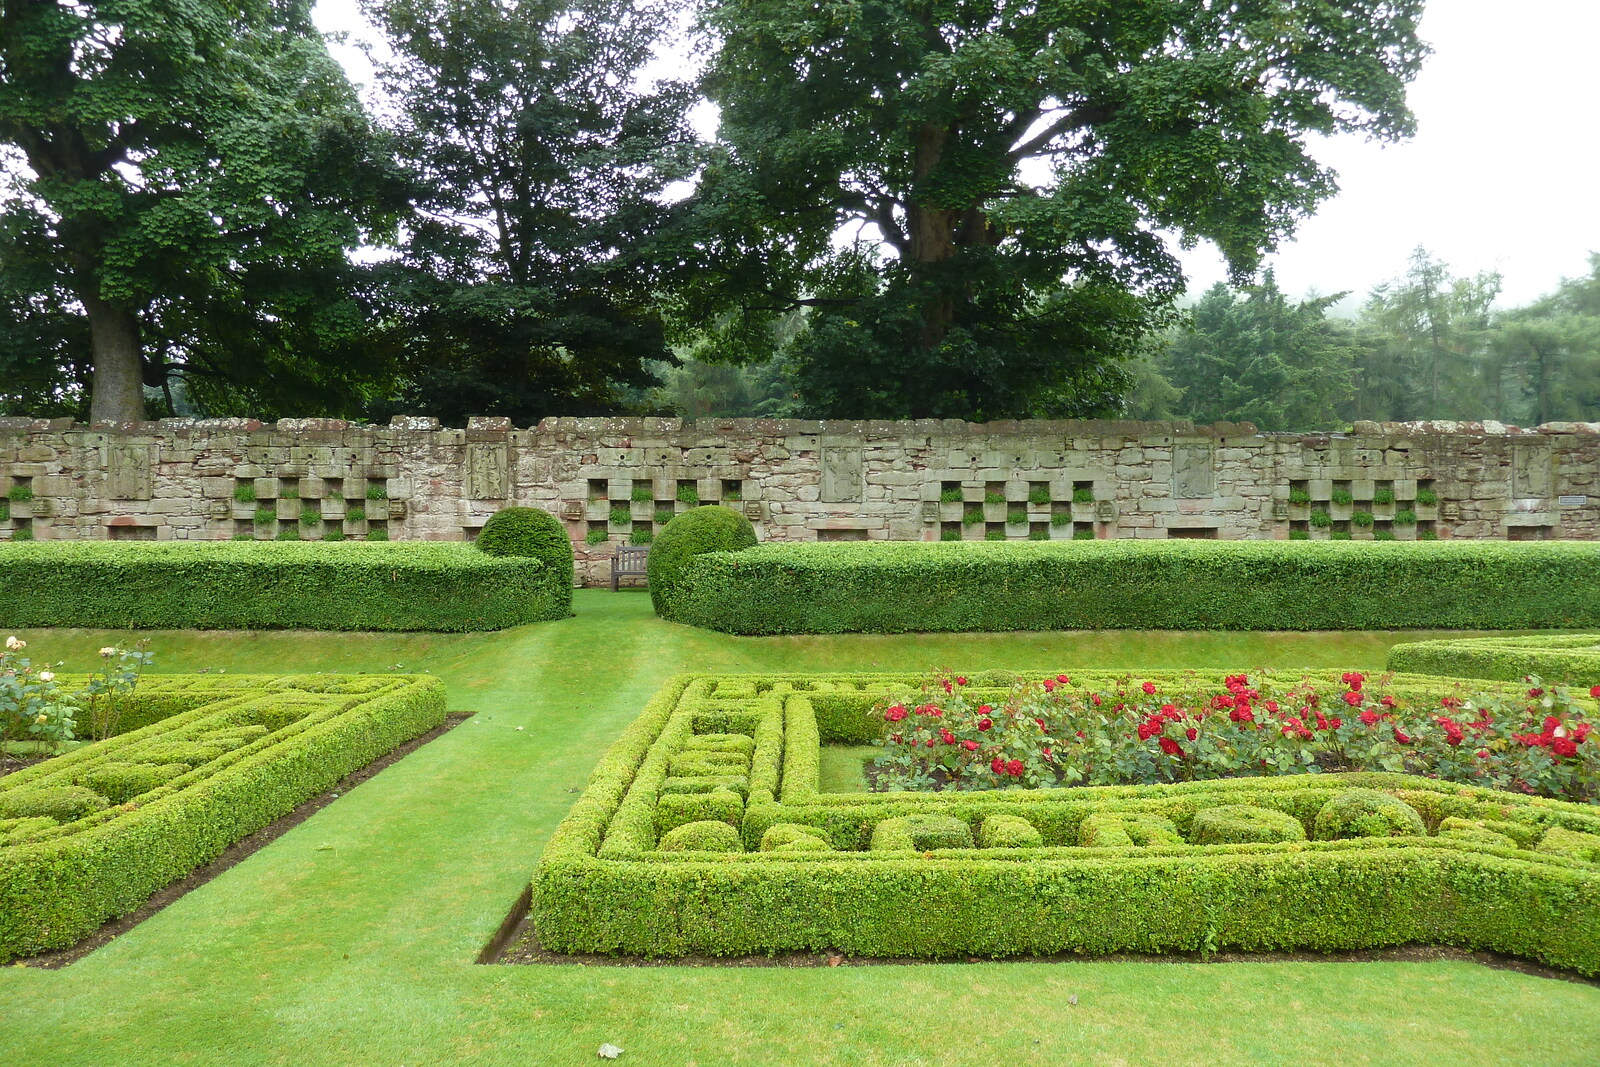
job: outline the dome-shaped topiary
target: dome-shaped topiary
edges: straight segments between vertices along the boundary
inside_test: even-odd
[[[754,546],[757,540],[753,526],[746,517],[733,509],[718,505],[709,505],[694,508],[675,517],[657,534],[647,560],[647,574],[654,609],[661,618],[676,619],[678,591],[685,571],[694,556],[711,551],[735,551]]]
[[[538,559],[549,572],[549,587],[556,604],[561,609],[559,617],[570,615],[574,580],[574,556],[572,546],[564,525],[554,516],[542,510],[529,507],[508,507],[497,512],[486,521],[475,541],[475,546],[486,554],[499,557],[530,557]]]
[[[1374,790],[1352,788],[1328,800],[1319,811],[1315,821],[1315,835],[1318,840],[1427,835],[1425,825],[1416,809],[1396,797]]]
[[[743,846],[738,830],[726,822],[705,820],[687,823],[679,826],[663,835],[658,844],[658,851],[670,852],[674,851],[743,852]]]
[[[1201,810],[1195,814],[1191,829],[1190,844],[1204,845],[1288,842],[1306,840],[1304,825],[1291,815],[1282,811],[1247,805],[1223,805]]]

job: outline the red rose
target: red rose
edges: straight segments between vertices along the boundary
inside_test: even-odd
[[[1006,767],[1005,761],[1002,757],[996,756],[991,763],[991,771],[997,775],[1005,773]]]
[[[1279,706],[1276,701],[1271,700],[1267,700],[1264,705],[1269,713],[1273,714],[1277,714],[1279,710]]]
[[[1046,679],[1043,683],[1044,689],[1048,692],[1053,692],[1054,689],[1057,683],[1051,679]]]
[[[1347,672],[1340,677],[1342,681],[1356,691],[1360,690],[1365,679],[1364,674],[1357,672]]]
[[[1393,708],[1396,702],[1394,697],[1391,695],[1384,695],[1380,700],[1380,704],[1387,708]]]
[[[1153,682],[1145,681],[1141,687],[1146,695],[1153,695],[1156,691],[1156,687]]]
[[[992,711],[992,706],[984,704],[977,709],[980,715],[989,715]]]
[[[1561,737],[1554,740],[1551,747],[1554,754],[1563,757],[1571,757],[1577,754],[1577,744],[1569,737]]]
[[[992,728],[993,724],[992,720],[986,717],[979,720],[976,727],[981,731],[987,731]]]
[[[1186,736],[1188,740],[1193,741],[1197,740],[1197,728],[1191,727],[1186,730]]]
[[[1102,698],[1100,694],[1096,693],[1091,695],[1091,700],[1094,706],[1099,707],[1102,703]]]
[[[1582,743],[1590,733],[1592,728],[1590,723],[1578,723],[1573,732],[1573,738],[1576,743]]]
[[[968,679],[964,676],[958,676],[955,680],[955,684],[958,686],[966,686],[968,683]]]
[[[1528,691],[1528,697],[1531,699],[1538,699],[1544,695],[1544,690],[1541,688],[1533,688]]]
[[[1162,751],[1173,756],[1182,756],[1183,752],[1178,743],[1169,738],[1163,736],[1159,739],[1158,743]]]
[[[952,683],[947,680],[942,683],[942,687],[947,694],[953,691]]]
[[[1490,758],[1490,751],[1486,750],[1479,750],[1476,754],[1478,758],[1485,759]]]
[[[1024,763],[1019,759],[1013,759],[1006,763],[1005,768],[1008,774],[1014,777],[1020,777],[1024,773],[1025,767]]]
[[[1395,742],[1402,744],[1407,744],[1411,743],[1411,737],[1403,732],[1397,725],[1393,730]]]
[[[976,751],[979,747],[979,743],[974,740],[966,740],[961,743],[968,751]]]
[[[1600,685],[1596,685],[1590,689],[1590,696],[1596,699],[1600,699]]]
[[[948,745],[956,743],[956,737],[946,729],[940,728],[939,735],[941,740]]]
[[[904,706],[900,705],[893,705],[885,713],[886,720],[893,722],[897,722],[902,720],[907,717],[907,712]]]
[[[1062,684],[1070,684],[1070,677],[1065,674],[1057,675],[1056,681]],[[1596,688],[1600,690],[1600,687]]]
[[[1543,720],[1543,733],[1553,735],[1555,730],[1561,725],[1560,721],[1557,717],[1549,716]]]
[[[935,746],[936,742],[934,738],[928,738],[926,742],[926,747],[931,748]]]
[[[1359,707],[1362,703],[1362,696],[1359,691],[1353,690],[1342,695],[1344,700],[1350,707]]]
[[[1380,715],[1369,709],[1361,712],[1359,716],[1360,721],[1365,725],[1369,727],[1376,725],[1380,720]]]
[[[1156,716],[1151,716],[1143,721],[1138,728],[1138,736],[1142,742],[1161,732],[1161,720]]]

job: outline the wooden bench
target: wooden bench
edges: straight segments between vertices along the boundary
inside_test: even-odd
[[[648,546],[618,546],[612,561],[611,582],[613,591],[619,591],[621,577],[626,575],[647,576],[646,564],[649,550]]]

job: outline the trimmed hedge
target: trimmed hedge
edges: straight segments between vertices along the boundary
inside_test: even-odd
[[[147,676],[129,701],[172,708],[166,718],[0,778],[0,820],[24,813],[49,820],[20,826],[0,821],[0,960],[70,946],[110,918],[133,911],[156,891],[375,759],[444,721],[444,686],[434,677],[329,675],[273,678],[241,675],[225,678]],[[110,784],[123,800],[100,792]]]
[[[606,755],[541,859],[533,881],[533,918],[542,945],[559,952],[622,952],[655,956],[745,954],[834,949],[861,956],[946,956],[1287,949],[1344,950],[1419,942],[1485,948],[1595,975],[1600,967],[1600,809],[1396,774],[1319,774],[1154,786],[926,793],[818,793],[817,745],[852,720],[821,715],[826,700],[872,702],[897,676],[777,676],[681,677],[666,685]],[[675,827],[658,840],[654,828],[669,764],[709,735],[732,750],[727,735],[749,737],[753,746],[749,797],[735,829]],[[1371,815],[1404,835],[1306,841],[1324,811],[1345,833]],[[974,671],[974,687],[1000,679]],[[736,832],[744,851],[709,851],[731,846]],[[678,851],[685,837],[703,847]],[[1397,824],[1390,809],[1410,813]]]
[[[499,510],[486,521],[474,542],[479,551],[496,558],[536,558],[547,568],[550,595],[554,601],[563,605],[562,617],[570,616],[575,574],[574,552],[564,525],[554,515],[539,509],[528,507],[510,507]]]
[[[462,543],[414,542],[376,543],[185,542],[180,543],[50,542],[0,546],[0,627],[68,626],[93,628],[282,629],[393,631],[474,631],[491,630],[570,615],[571,582],[534,558],[492,558]]]
[[[1390,648],[1387,663],[1390,670],[1512,681],[1534,674],[1547,683],[1562,683],[1588,688],[1600,684],[1600,634],[1441,640],[1398,644]]]
[[[687,569],[697,556],[711,552],[736,551],[756,545],[757,541],[753,526],[743,514],[721,505],[706,505],[692,508],[673,519],[656,535],[647,559],[647,580],[656,615],[666,619],[678,619],[681,590]]]
[[[1041,630],[1123,628],[1156,629],[1320,630],[1426,628],[1505,629],[1572,627],[1600,624],[1600,545],[1574,542],[1442,542],[1324,543],[1103,540],[1094,542],[1002,543],[889,542],[764,544],[739,551],[706,553],[686,562],[672,591],[672,618],[734,634]]]

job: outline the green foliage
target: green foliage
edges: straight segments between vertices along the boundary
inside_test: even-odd
[[[1326,802],[1316,816],[1315,834],[1318,841],[1397,836],[1426,836],[1426,826],[1416,809],[1392,795],[1368,789],[1353,789],[1339,794]]]
[[[532,507],[508,507],[498,511],[486,521],[474,543],[478,550],[492,557],[527,557],[537,559],[546,578],[546,598],[553,609],[560,604],[559,614],[545,617],[564,617],[571,614],[570,606],[575,573],[573,548],[564,525],[550,513]]]
[[[924,852],[940,849],[960,849],[973,847],[973,835],[970,827],[960,819],[948,815],[916,814],[882,820],[876,825],[871,836],[870,848],[872,852],[910,850]]]
[[[1068,526],[1074,521],[1070,512],[1063,511],[1052,513],[1050,520],[1051,526],[1056,527]]]
[[[386,542],[390,539],[387,529],[382,527],[376,527],[369,530],[365,536],[365,540],[369,542]]]
[[[735,553],[756,545],[755,530],[747,517],[732,509],[717,504],[694,508],[676,517],[661,530],[647,559],[647,575],[653,606],[661,618],[680,620],[681,602],[686,574],[696,557],[706,553]]]
[[[1004,492],[993,490],[986,490],[984,497],[984,504],[989,505],[1003,505],[1007,502]]]
[[[384,500],[388,498],[387,484],[383,481],[375,481],[368,481],[365,491],[365,497],[369,500]]]
[[[7,789],[0,792],[0,819],[49,818],[59,823],[70,822],[105,809],[110,803],[107,797],[85,787],[68,784],[53,785],[33,785]]]
[[[1393,541],[1398,539],[1392,530],[1378,530],[1373,534],[1373,539],[1377,541]]]
[[[1236,294],[1220,281],[1205,293],[1193,308],[1190,329],[1170,334],[1158,365],[1165,378],[1184,394],[1178,408],[1186,415],[1206,424],[1218,421],[1251,422],[1267,432],[1334,428],[1344,423],[1340,413],[1353,391],[1353,363],[1361,347],[1354,328],[1342,320],[1328,318],[1326,312],[1344,293],[1292,303],[1278,288],[1269,268],[1260,284]]]
[[[300,524],[304,526],[313,526],[321,522],[322,517],[319,506],[314,504],[307,504],[302,508],[299,520]]]
[[[1408,509],[1403,509],[1396,512],[1393,517],[1393,524],[1398,527],[1409,526],[1415,526],[1417,521],[1417,516],[1414,510]]]
[[[942,529],[940,535],[940,540],[944,542],[961,541],[963,538],[960,530],[956,529]]]
[[[718,852],[722,853],[743,852],[743,846],[738,829],[724,821],[697,821],[678,826],[663,835],[657,847],[663,852]]]
[[[266,506],[262,506],[256,508],[253,514],[253,523],[257,526],[270,526],[276,522],[276,511],[274,507]]]
[[[1600,834],[1575,831],[1560,827],[1552,827],[1543,834],[1536,847],[1538,852],[1547,854],[1563,856],[1590,863],[1600,862]]]
[[[11,533],[10,539],[15,542],[30,542],[34,540],[35,536],[31,527],[24,526],[14,529]]]
[[[106,628],[396,630],[472,631],[506,627],[570,614],[571,570],[565,572],[564,586],[539,559],[493,558],[462,544],[410,542],[391,546],[213,542],[49,542],[0,552],[0,617],[10,626],[73,626]]]
[[[1003,529],[992,529],[985,532],[985,541],[1005,541],[1007,538]]]
[[[607,543],[609,539],[609,535],[605,529],[596,528],[588,531],[585,538],[586,544],[593,546],[602,545]]]
[[[1417,536],[1420,541],[1435,541],[1439,540],[1439,535],[1435,530],[1430,529],[1419,531]]]
[[[365,0],[362,11],[384,34],[388,52],[376,79],[397,119],[399,156],[413,178],[411,197],[422,223],[407,230],[399,259],[380,274],[386,339],[402,349],[406,383],[394,407],[461,425],[473,414],[503,414],[526,426],[547,415],[622,411],[625,389],[642,390],[658,383],[649,361],[674,362],[660,308],[682,254],[667,228],[684,214],[667,206],[664,188],[693,174],[701,159],[685,116],[696,96],[684,82],[640,73],[672,26],[676,9],[654,0],[458,3],[453,0]]]
[[[236,502],[245,503],[254,503],[257,498],[253,481],[246,480],[237,482],[233,492],[233,498]]]
[[[274,540],[281,542],[301,540],[300,533],[297,527],[293,526],[285,526],[278,531]]]
[[[636,526],[630,531],[629,541],[630,545],[639,546],[650,545],[654,539],[653,531],[647,526]]]
[[[648,485],[636,485],[631,489],[630,499],[636,503],[649,503],[653,501],[653,489]]]
[[[1429,628],[1500,629],[1575,627],[1600,623],[1600,573],[1594,565],[1595,547],[1577,542],[1467,542],[1366,544],[1108,540],[1089,544],[772,543],[734,554],[714,553],[697,558],[685,571],[675,592],[675,619],[738,634],[1138,628],[1295,630]]]
[[[1028,515],[1025,509],[1014,509],[1007,512],[1006,523],[1013,525],[1025,525],[1028,521]]]
[[[1353,504],[1353,495],[1349,489],[1343,488],[1334,488],[1331,493],[1331,499],[1334,504],[1345,506]]]
[[[1295,541],[1302,541],[1310,539],[1309,531],[1305,530],[1293,529],[1289,531],[1288,540]]]
[[[437,679],[403,676],[364,678],[332,675],[274,678],[244,676],[148,679],[133,700],[130,718],[146,725],[0,779],[0,820],[20,811],[57,820],[62,825],[17,843],[0,836],[0,960],[70,945],[111,917],[133,911],[151,894],[369,762],[444,721],[445,693]],[[177,739],[203,737],[209,746]]]
[[[732,955],[829,948],[866,957],[1183,951],[1298,947],[1326,951],[1418,942],[1493,949],[1592,974],[1600,972],[1600,872],[1587,857],[1600,836],[1594,808],[1394,774],[1307,774],[1139,787],[836,794],[818,792],[817,746],[853,729],[851,715],[880,709],[907,679],[883,675],[679,676],[656,695],[608,752],[538,862],[531,909],[539,941],[546,951]],[[742,856],[688,856],[664,848],[652,827],[704,821],[702,794],[657,793],[668,759],[693,743],[692,730],[720,722],[755,731],[749,802],[737,816],[738,794],[724,793],[725,822],[751,852]],[[976,700],[1000,698],[993,687],[1012,672],[980,672],[955,681]],[[1344,834],[1401,828],[1406,835],[1307,841],[1305,831],[1326,810],[1328,831]],[[1461,834],[1469,826],[1510,840]],[[734,836],[706,828],[732,848]],[[1449,836],[1428,837],[1426,822]],[[1548,838],[1551,852],[1528,848]]]
[[[654,521],[656,525],[663,526],[675,517],[675,511],[663,508],[655,510],[654,517]]]
[[[1404,643],[1393,646],[1388,653],[1388,667],[1393,670],[1461,677],[1516,681],[1532,675],[1553,683],[1574,685],[1585,689],[1600,684],[1600,634],[1535,637],[1505,637],[1442,640]]]
[[[292,501],[299,499],[299,489],[297,484],[291,482],[281,486],[279,493],[279,499]]]
[[[0,522],[4,522],[10,520],[10,504],[8,500],[0,497]]]
[[[625,504],[613,504],[609,511],[609,523],[613,526],[627,526],[631,524],[631,509]]]
[[[1028,536],[1028,540],[1033,541],[1046,541],[1051,539],[1047,530],[1031,530]]]
[[[1326,509],[1320,508],[1316,508],[1311,511],[1309,517],[1309,522],[1311,526],[1321,528],[1326,528],[1331,526],[1332,521],[1330,513]]]
[[[1311,497],[1307,490],[1299,488],[1292,488],[1289,492],[1288,497],[1288,501],[1291,505],[1300,506],[1307,506],[1311,501]]]
[[[1333,541],[1348,541],[1352,540],[1352,535],[1350,530],[1346,529],[1335,529],[1330,534],[1329,539]]]
[[[1090,487],[1081,487],[1075,489],[1073,493],[1073,503],[1078,504],[1084,504],[1093,503],[1095,499],[1094,490]]]
[[[346,508],[345,519],[346,522],[357,523],[366,521],[367,517],[366,509],[362,506],[358,505],[351,505]]]
[[[1421,488],[1416,491],[1415,503],[1420,506],[1436,506],[1438,502],[1438,498],[1437,494],[1433,489]]]
[[[963,524],[968,526],[978,524],[984,522],[984,516],[981,508],[973,506],[966,509],[963,513],[962,520]]]
[[[1388,488],[1379,488],[1374,491],[1373,503],[1379,505],[1392,505],[1395,501],[1395,496],[1393,490]]]
[[[1357,510],[1353,512],[1350,520],[1353,526],[1364,528],[1371,528],[1374,522],[1374,516],[1370,511],[1362,510]]]
[[[1302,841],[1306,839],[1305,828],[1297,818],[1283,811],[1248,805],[1222,805],[1197,812],[1192,823],[1190,842],[1197,845],[1263,843]]]
[[[959,503],[963,501],[964,497],[963,490],[958,487],[953,487],[942,489],[939,498],[941,503]]]
[[[682,484],[678,486],[676,493],[676,499],[680,502],[692,505],[696,505],[700,502],[696,486],[692,484]]]
[[[1311,137],[1348,129],[1390,139],[1411,131],[1402,91],[1423,57],[1411,0],[1381,19],[1305,10],[1277,0],[1260,9],[1170,3],[1136,17],[1068,4],[999,9],[958,0],[857,10],[774,0],[709,6],[706,27],[722,43],[706,74],[706,92],[720,110],[727,149],[703,176],[695,208],[705,243],[728,251],[691,296],[689,312],[704,320],[725,308],[751,309],[738,325],[756,355],[799,300],[812,306],[803,331],[785,347],[802,399],[815,416],[1004,418],[1110,413],[1130,379],[1125,367],[1181,288],[1179,265],[1161,234],[1214,239],[1240,277],[1333,187],[1332,176],[1305,151]],[[865,222],[894,252],[880,255],[853,236]]]
[[[987,816],[980,825],[978,836],[978,847],[983,849],[1004,848],[1028,848],[1043,847],[1043,835],[1024,818],[1014,815],[996,814]]]
[[[1081,541],[1095,540],[1096,538],[1093,529],[1085,527],[1074,531],[1072,540]]]
[[[15,483],[6,491],[6,499],[11,502],[26,502],[35,499],[31,484],[23,483]]]

